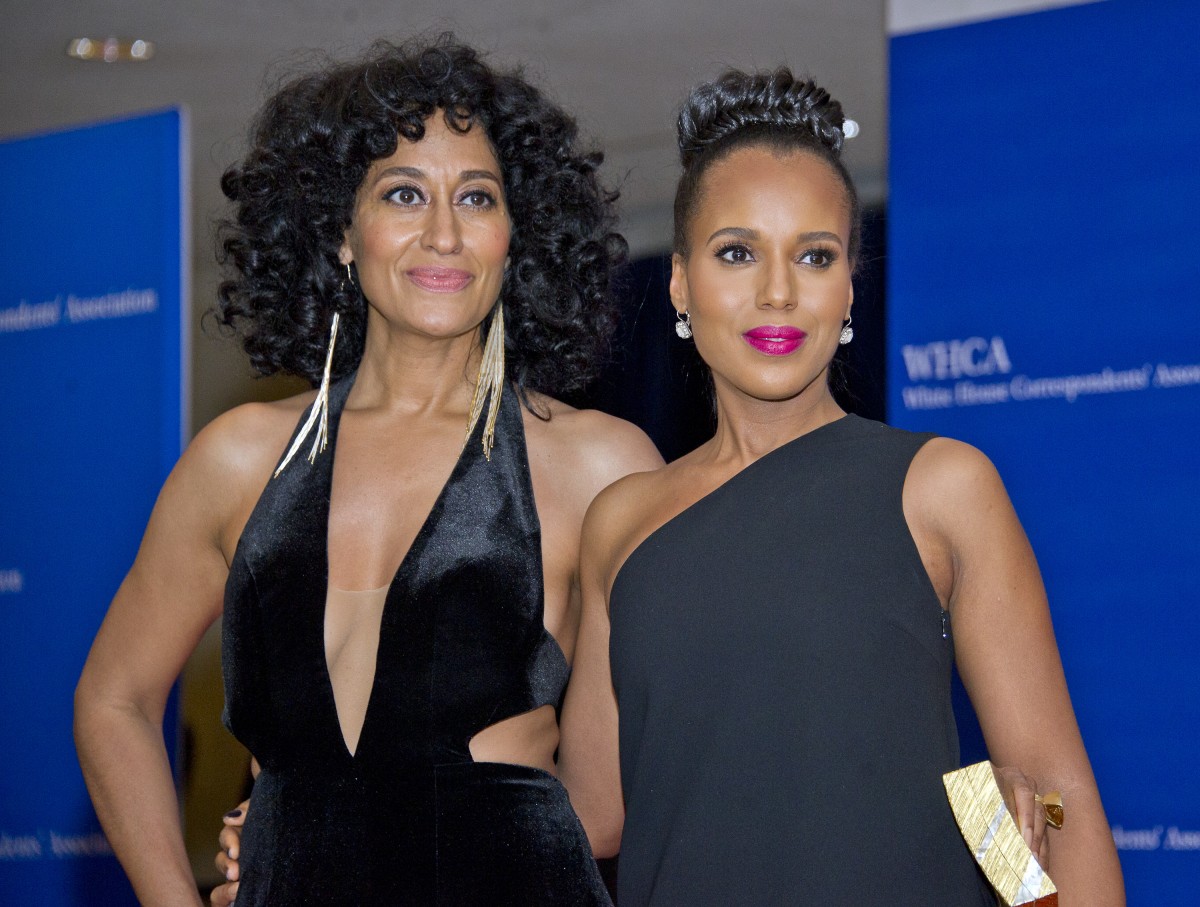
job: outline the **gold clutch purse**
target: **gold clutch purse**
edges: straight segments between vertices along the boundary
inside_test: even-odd
[[[950,804],[964,839],[988,880],[1006,907],[1022,905],[1058,905],[1057,889],[1026,844],[1006,806],[996,783],[990,762],[984,761],[945,774],[943,778]]]

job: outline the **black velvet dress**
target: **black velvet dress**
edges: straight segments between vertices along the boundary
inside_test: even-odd
[[[848,415],[770,452],[652,533],[622,565],[611,591],[611,662],[620,711],[621,776],[627,807],[618,885],[620,907],[840,905],[859,907],[993,907],[996,902],[959,833],[940,776],[960,765],[950,688],[953,647],[948,623],[903,516],[902,493],[910,462],[928,438]]]
[[[471,761],[469,740],[495,722],[560,701],[570,671],[557,644],[544,627],[540,528],[532,492],[519,401],[511,390],[503,396],[490,463],[483,455],[476,429],[390,586],[382,619],[376,673],[357,748],[351,755],[341,733],[324,651],[324,608],[328,583],[327,526],[339,418],[353,382],[352,375],[331,386],[328,446],[312,465],[300,454],[267,486],[244,529],[230,570],[224,605],[223,654],[227,726],[262,764],[243,835],[238,905],[604,905],[610,902],[565,790],[552,775],[535,767]]]

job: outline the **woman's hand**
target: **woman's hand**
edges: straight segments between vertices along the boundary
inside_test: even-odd
[[[1040,865],[1046,867],[1049,850],[1049,839],[1046,834],[1047,820],[1045,811],[1035,799],[1039,793],[1036,783],[1015,766],[993,766],[993,773],[1004,801],[1026,843],[1037,858]]]
[[[241,831],[249,809],[248,799],[223,817],[224,826],[219,835],[219,843],[220,849],[215,858],[215,865],[227,881],[213,889],[209,897],[213,907],[230,907],[234,902],[238,888],[240,869],[239,863]]]

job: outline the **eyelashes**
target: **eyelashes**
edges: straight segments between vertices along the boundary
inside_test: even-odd
[[[839,258],[838,250],[830,247],[817,245],[808,248],[801,252],[796,261],[822,271],[832,266]],[[756,261],[751,249],[743,243],[737,242],[731,242],[718,247],[713,253],[714,257],[730,264],[744,264]]]
[[[411,185],[400,185],[388,189],[383,195],[384,201],[393,201],[402,205],[412,205],[426,202],[426,198],[419,188]]]
[[[714,253],[714,257],[724,260],[730,263],[737,264],[748,262],[753,260],[750,250],[743,244],[739,243],[728,243],[718,248]]]
[[[462,202],[468,199],[480,199],[469,207],[488,208],[496,207],[496,197],[489,191],[482,189],[474,189],[466,191],[460,198]]]
[[[386,189],[382,196],[383,200],[406,207],[428,204],[428,197],[420,187],[409,184],[403,184]],[[470,209],[488,210],[497,207],[496,195],[487,189],[473,188],[462,192],[456,197],[454,203]]]
[[[837,251],[828,247],[819,246],[808,249],[801,255],[801,261],[805,263],[821,269],[827,268],[831,266],[837,261],[839,256]]]

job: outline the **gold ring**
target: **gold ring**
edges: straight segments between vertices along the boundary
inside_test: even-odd
[[[1047,823],[1056,829],[1061,829],[1064,821],[1064,813],[1061,793],[1057,791],[1052,791],[1044,795],[1035,794],[1034,798],[1042,807]]]

